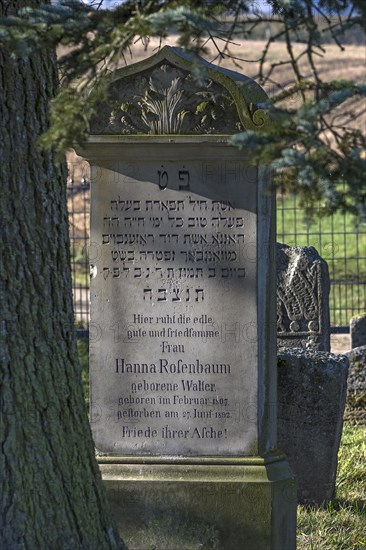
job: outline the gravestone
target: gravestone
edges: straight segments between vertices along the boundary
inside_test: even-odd
[[[116,71],[109,84],[109,101],[100,105],[84,155],[91,163],[91,335],[90,348],[91,422],[100,467],[121,534],[131,548],[147,548],[151,543],[165,549],[200,547],[268,549],[295,548],[296,492],[294,478],[283,455],[276,453],[276,366],[274,240],[274,197],[267,191],[269,183],[267,170],[250,164],[245,153],[229,145],[229,134],[269,125],[268,113],[256,106],[267,98],[261,88],[245,76],[216,67],[167,46],[144,62]],[[204,84],[195,83],[191,73],[200,63]]]
[[[329,291],[330,287],[327,263],[322,259],[314,247],[291,247],[277,242],[277,347],[314,349],[320,351],[330,351]]]
[[[351,318],[350,325],[351,348],[357,348],[366,345],[366,314],[362,314],[364,315],[359,315]]]
[[[366,345],[352,349],[345,353],[349,360],[349,370],[347,384],[347,396],[345,413],[344,418],[349,422],[356,425],[366,425]]]
[[[345,356],[297,348],[297,349],[280,350],[278,357],[278,443],[285,453],[293,470],[297,476],[298,494],[298,502],[305,504],[320,504],[331,500],[334,496],[338,453],[342,431],[347,388],[348,360]]]

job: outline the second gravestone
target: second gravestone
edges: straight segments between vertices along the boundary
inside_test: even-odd
[[[255,106],[267,97],[254,82],[238,73],[215,68],[200,60],[205,83],[201,86],[192,79],[192,65],[197,62],[178,50],[166,47],[150,59],[115,73],[109,87],[109,102],[100,105],[85,155],[92,163],[91,248],[91,422],[100,465],[122,536],[130,547],[190,548],[194,544],[212,548],[294,549],[296,494],[293,476],[284,457],[276,453],[276,356],[273,197],[267,192],[268,182],[265,170],[250,165],[244,153],[228,144],[228,135],[268,123],[266,113]]]
[[[314,349],[320,351],[330,351],[329,291],[330,287],[328,268],[327,264],[319,255],[314,247],[292,247],[277,242],[277,347]]]

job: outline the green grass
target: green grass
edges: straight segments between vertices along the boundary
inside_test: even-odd
[[[359,501],[363,500],[366,506],[366,426],[353,426],[345,424],[343,430],[342,438],[339,453],[339,463],[337,479],[337,499]]]
[[[357,228],[351,215],[344,215],[339,212],[330,217],[325,217],[319,220],[314,220],[311,224],[307,224],[301,211],[294,208],[298,204],[293,196],[277,199],[277,240],[291,246],[314,246],[322,257],[327,261],[331,283],[330,302],[331,325],[348,325],[351,317],[358,314],[365,307],[366,297],[366,232],[364,226]],[[352,281],[356,284],[348,284]]]
[[[71,250],[71,259],[70,257],[73,282],[74,285],[89,286],[89,260],[80,254],[77,254],[75,251]]]
[[[89,342],[87,338],[78,338],[77,343],[78,353],[81,367],[82,375],[82,380],[84,391],[84,395],[88,411],[89,409],[89,403],[90,399],[89,394]]]
[[[298,550],[326,550],[335,549],[339,550],[366,549],[366,426],[352,426],[345,424],[340,447],[337,479],[336,486],[336,497],[334,501],[323,507],[298,507],[297,544]]]

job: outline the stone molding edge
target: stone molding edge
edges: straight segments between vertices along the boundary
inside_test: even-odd
[[[224,156],[224,160],[229,160],[238,161],[238,157],[237,148],[231,143],[229,135],[207,135],[197,136],[181,135],[161,136],[155,135],[151,136],[147,135],[95,135],[87,139],[84,145],[76,148],[75,150],[77,154],[94,163],[115,160],[119,160],[119,155],[121,150],[126,151],[127,146],[130,151],[130,160],[139,160],[141,153],[140,147],[143,146],[145,155],[155,155],[157,150],[165,160],[181,160],[181,158],[179,146],[183,144],[187,147],[187,160],[207,160],[207,156],[202,157],[202,151],[208,151],[213,148],[220,150],[220,155]],[[247,152],[244,149],[241,153],[241,160],[253,166],[257,166],[249,159]],[[198,144],[202,148],[197,148]]]
[[[99,464],[106,464],[153,465],[199,465],[203,466],[210,465],[223,466],[227,465],[240,466],[262,466],[286,460],[285,454],[274,454],[269,456],[228,457],[224,456],[220,457],[202,456],[189,457],[185,456],[136,456],[102,456],[100,455],[96,457]]]
[[[187,143],[215,143],[228,145],[234,147],[229,141],[232,134],[204,134],[200,135],[180,134],[166,134],[162,135],[152,134],[130,134],[126,135],[122,134],[90,134],[87,143],[96,144],[104,143],[109,144],[128,143],[135,144],[143,144],[170,143],[174,144]]]
[[[282,455],[265,459],[258,457],[251,457],[247,460],[235,462],[224,462],[219,460],[206,462],[202,460],[195,463],[175,461],[163,462],[159,457],[157,461],[148,463],[143,461],[129,462],[115,462],[119,457],[114,457],[114,461],[102,461],[98,458],[99,467],[104,481],[111,484],[128,482],[169,483],[174,482],[186,484],[199,483],[241,484],[246,483],[268,483],[272,484],[285,482],[295,486],[296,482],[296,477],[290,467],[286,458]]]

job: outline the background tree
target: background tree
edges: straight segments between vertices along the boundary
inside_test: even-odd
[[[36,140],[48,127],[47,105],[50,98],[55,94],[57,79],[55,56],[51,53],[38,52],[17,57],[0,52],[0,174],[1,190],[0,213],[1,245],[0,285],[1,321],[0,384],[1,388],[0,459],[1,494],[0,499],[0,547],[5,550],[28,549],[114,549],[122,547],[109,516],[103,488],[94,454],[94,449],[85,408],[78,360],[74,338],[67,213],[65,191],[65,165],[56,164],[52,151],[40,152]],[[1,2],[0,15],[9,15],[26,2]]]

